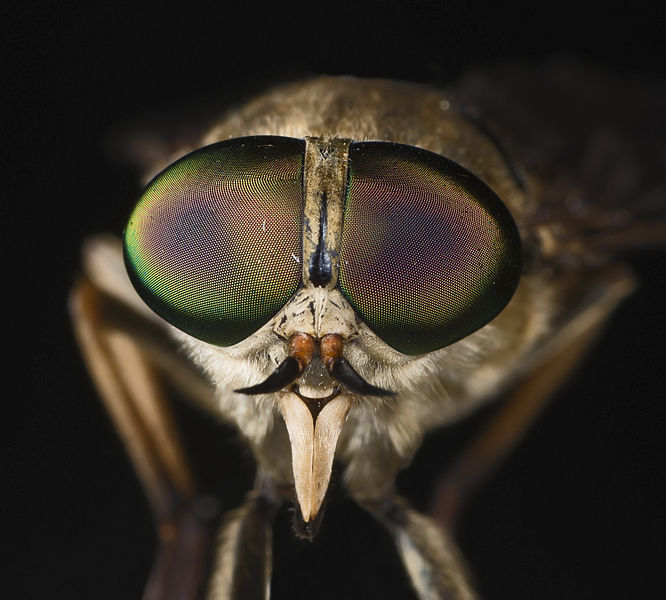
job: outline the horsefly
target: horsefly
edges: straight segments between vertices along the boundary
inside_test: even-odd
[[[630,246],[663,242],[663,195],[636,194],[637,184],[600,195],[578,172],[576,160],[592,160],[600,141],[593,123],[568,146],[565,126],[552,138],[559,92],[584,82],[594,90],[581,110],[588,118],[609,95],[606,82],[590,83],[583,66],[517,67],[472,76],[444,91],[413,84],[342,77],[321,77],[273,89],[218,119],[195,143],[161,159],[149,169],[149,180],[127,222],[123,238],[99,236],[86,241],[84,272],[70,299],[75,330],[90,371],[145,490],[157,522],[161,550],[145,598],[266,599],[272,572],[271,518],[280,505],[292,502],[294,535],[313,540],[320,525],[334,462],[341,467],[345,492],[387,528],[417,597],[461,600],[477,597],[449,531],[460,502],[487,477],[576,364],[615,308],[634,289],[634,278],[620,257]],[[163,376],[212,417],[235,425],[257,462],[256,484],[243,505],[222,519],[218,541],[208,553],[210,536],[192,509],[200,495],[170,407],[156,380]],[[431,516],[417,512],[395,493],[395,475],[409,464],[427,432],[457,420],[501,394],[507,395],[494,420],[462,454],[436,492]],[[631,197],[632,213],[622,206]]]

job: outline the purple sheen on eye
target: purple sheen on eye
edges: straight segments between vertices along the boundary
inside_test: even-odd
[[[508,209],[486,185],[458,165],[430,152],[397,144],[365,142],[351,145],[350,154],[350,173],[343,225],[341,250],[340,287],[356,311],[382,339],[404,353],[415,354],[431,351],[457,341],[485,324],[501,310],[512,296],[520,276],[520,239]]]

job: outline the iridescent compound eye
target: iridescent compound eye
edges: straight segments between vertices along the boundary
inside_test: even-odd
[[[344,216],[340,257],[339,288],[359,315],[376,334],[396,349],[407,354],[420,354],[443,347],[463,338],[486,324],[502,310],[511,298],[518,284],[521,268],[521,244],[516,226],[507,208],[487,185],[462,167],[436,154],[409,146],[380,142],[353,143],[350,148],[349,179]]]
[[[141,297],[156,313],[178,328],[197,338],[217,345],[228,346],[243,340],[270,320],[294,294],[301,280],[301,228],[303,205],[302,179],[304,144],[302,140],[267,136],[234,139],[204,147],[185,156],[161,172],[149,183],[133,211],[126,229],[124,243],[126,264],[131,279]]]

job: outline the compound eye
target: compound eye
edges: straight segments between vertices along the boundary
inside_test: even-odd
[[[303,208],[302,180],[304,141],[274,136],[258,136],[224,141],[194,151],[169,166],[149,183],[132,213],[124,237],[125,262],[132,282],[143,300],[159,315],[174,326],[203,341],[222,346],[238,343],[259,329],[277,313],[295,292],[301,280],[301,224]]]
[[[342,232],[339,281],[340,289],[359,315],[376,334],[398,351],[412,355],[433,351],[466,337],[493,319],[511,299],[519,281],[521,269],[521,244],[518,230],[507,208],[489,187],[461,166],[439,155],[410,146],[381,142],[361,142],[350,146],[349,178]]]

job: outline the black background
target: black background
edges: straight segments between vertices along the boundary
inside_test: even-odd
[[[153,542],[150,515],[121,448],[100,407],[72,339],[66,309],[67,292],[77,273],[81,240],[91,232],[119,230],[139,188],[135,172],[111,160],[102,141],[120,123],[220,96],[233,97],[282,79],[317,73],[377,76],[446,84],[470,67],[513,57],[543,57],[569,51],[623,69],[663,76],[663,34],[660,16],[634,2],[630,12],[581,14],[581,6],[560,4],[484,8],[475,2],[450,5],[370,3],[353,9],[326,3],[268,9],[247,2],[130,9],[112,4],[93,8],[84,3],[23,3],[3,14],[3,94],[10,110],[3,119],[3,191],[4,293],[10,363],[5,375],[3,452],[2,585],[12,598],[138,598],[150,565]],[[594,351],[524,441],[466,512],[458,537],[485,598],[658,598],[666,592],[662,570],[664,439],[664,253],[638,255],[635,264],[643,286],[618,312]],[[290,541],[286,516],[277,523],[276,597],[352,597],[408,597],[384,533],[349,503],[335,495],[316,544],[303,546]],[[448,456],[456,433],[431,437],[399,485],[418,507],[423,505],[438,461]],[[221,463],[225,477],[248,484],[247,457]]]

